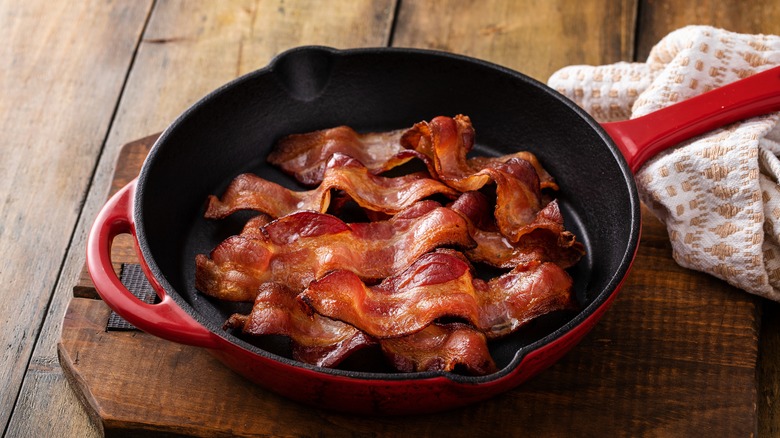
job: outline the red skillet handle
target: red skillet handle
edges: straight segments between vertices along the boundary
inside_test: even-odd
[[[634,173],[649,159],[665,149],[696,136],[737,121],[773,112],[780,111],[780,67],[776,67],[700,95],[632,120],[601,124],[618,146]]]
[[[112,309],[134,326],[150,334],[175,342],[207,348],[216,348],[218,337],[196,321],[168,296],[155,280],[148,275],[148,271],[142,260],[146,274],[162,301],[157,304],[148,304],[138,299],[124,286],[116,275],[111,263],[111,246],[115,237],[120,234],[132,234],[135,238],[135,227],[132,218],[133,200],[136,184],[135,180],[124,187],[109,200],[99,214],[89,234],[87,246],[87,268],[100,296]]]

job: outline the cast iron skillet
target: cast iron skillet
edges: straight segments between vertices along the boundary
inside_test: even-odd
[[[715,127],[750,116],[780,110],[777,69],[634,121],[600,125],[569,100],[542,84],[512,70],[475,59],[440,52],[392,48],[339,50],[322,47],[302,47],[281,54],[267,67],[230,82],[196,103],[169,126],[153,147],[137,179],[109,200],[94,224],[88,242],[88,266],[99,293],[110,307],[141,330],[168,340],[207,348],[229,367],[266,388],[296,400],[329,409],[366,414],[403,414],[439,411],[479,401],[519,385],[560,358],[591,329],[615,297],[637,250],[640,232],[640,206],[632,173],[649,157],[664,148]],[[207,194],[220,194],[234,176],[249,171],[291,187],[297,187],[291,179],[264,163],[273,142],[285,135],[344,125],[363,131],[398,129],[441,115],[451,115],[467,114],[475,126],[478,155],[503,155],[519,150],[533,151],[561,186],[558,197],[567,225],[586,246],[587,256],[571,270],[581,311],[549,315],[490,348],[500,370],[494,374],[478,377],[433,372],[402,374],[373,367],[370,351],[338,369],[324,369],[287,359],[283,342],[254,343],[220,327],[233,311],[249,311],[249,305],[228,304],[202,296],[194,287],[194,260],[197,253],[208,253],[224,238],[239,231],[245,217],[239,215],[224,221],[208,221],[202,218]],[[162,301],[151,306],[134,298],[117,279],[109,262],[112,238],[121,233],[134,234],[141,263]]]

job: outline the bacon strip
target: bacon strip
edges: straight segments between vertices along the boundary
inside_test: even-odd
[[[511,269],[516,266],[536,262],[552,262],[565,269],[574,265],[585,253],[584,247],[571,232],[564,230],[563,220],[557,201],[553,200],[539,212],[533,224],[536,228],[521,236],[517,243],[512,243],[496,230],[492,218],[488,213],[490,205],[486,197],[479,192],[470,191],[463,194],[449,207],[466,217],[470,225],[470,232],[477,245],[473,248],[463,251],[470,261],[484,263],[494,267]]]
[[[449,324],[432,324],[420,331],[411,335],[398,338],[386,339],[380,342],[382,350],[395,369],[403,372],[442,371],[452,372],[461,369],[464,373],[474,375],[486,375],[498,370],[489,352],[486,337],[480,332],[468,325],[459,323]]]
[[[255,299],[260,285],[269,281],[278,282],[296,291],[301,291],[312,281],[335,269],[349,269],[363,280],[374,281],[387,277],[405,268],[421,255],[441,246],[472,247],[474,243],[469,234],[467,221],[459,214],[432,201],[420,201],[387,221],[348,224],[333,216],[312,212],[298,212],[275,220],[260,228],[247,227],[240,235],[229,237],[214,249],[208,257],[202,254],[196,256],[196,287],[205,294],[229,301],[251,301]]]
[[[384,132],[358,133],[349,127],[343,126],[306,133],[289,135],[279,140],[266,160],[294,177],[297,181],[306,186],[315,186],[322,182],[328,161],[335,153],[341,153],[355,158],[368,168],[370,173],[378,174],[404,164],[414,158],[422,159],[429,167],[434,168],[434,151],[432,143],[419,144],[421,137],[430,135],[430,130],[427,122],[421,122],[408,129],[401,129]],[[453,160],[462,174],[472,173],[499,163],[504,163],[513,158],[522,159],[531,163],[538,173],[542,188],[559,189],[553,177],[546,171],[533,153],[522,151],[499,157],[480,157],[466,158],[466,154],[472,149],[474,136],[470,120],[467,116],[459,115],[453,119],[463,128],[464,141],[459,144],[462,148],[454,150]],[[450,151],[439,151],[438,156],[450,155]],[[435,118],[431,123],[437,123]]]
[[[406,130],[360,134],[347,125],[308,133],[290,135],[281,139],[267,158],[268,162],[280,168],[297,179],[302,185],[311,186],[321,183],[325,172],[326,164],[335,153],[342,153],[358,160],[374,175],[398,166],[418,156],[414,151],[410,151],[401,146],[399,140]]]
[[[416,124],[401,136],[401,144],[408,149],[415,150],[428,159],[428,165],[432,175],[436,175],[456,188],[461,184],[473,185],[473,182],[461,181],[484,169],[516,159],[529,162],[536,171],[542,188],[559,189],[553,177],[547,172],[532,152],[522,151],[498,157],[479,157],[467,158],[467,154],[474,147],[475,133],[469,117],[464,115],[458,115],[453,118],[442,116],[436,117],[429,122],[425,121]],[[465,187],[460,191],[468,191],[470,188]]]
[[[517,267],[508,273],[486,282],[473,276],[472,266],[454,251],[441,250],[423,255],[404,271],[387,278],[375,286],[367,286],[351,271],[337,270],[312,283],[297,298],[313,312],[351,324],[375,338],[384,339],[409,335],[418,332],[441,317],[460,318],[467,321],[491,339],[507,335],[536,317],[553,311],[575,308],[572,292],[572,280],[563,269],[552,263],[531,263]]]
[[[233,314],[225,324],[225,328],[239,328],[244,333],[257,336],[264,335],[284,335],[291,339],[293,359],[309,364],[326,367],[335,367],[354,352],[365,347],[376,344],[376,342],[351,325],[317,315],[310,316],[303,312],[295,297],[296,293],[281,284],[275,283],[264,283],[259,288],[259,292],[249,315]]]
[[[292,359],[313,365],[325,367],[336,367],[353,353],[363,348],[378,344],[375,340],[351,325],[315,314],[308,316],[296,300],[296,294],[288,288],[276,283],[263,283],[249,315],[233,314],[224,325],[225,329],[239,329],[244,333],[254,336],[273,335],[287,336],[291,341]],[[496,371],[496,366],[487,347],[487,341],[484,335],[465,324],[453,323],[449,324],[434,324],[415,334],[405,337],[383,340],[380,347],[395,369],[402,372],[441,371],[455,371],[456,367],[468,374],[483,375]]]
[[[513,243],[518,241],[521,236],[537,228],[537,216],[544,204],[541,195],[540,172],[531,162],[516,156],[490,159],[484,158],[477,161],[467,159],[466,154],[474,145],[474,131],[469,118],[465,116],[437,117],[431,121],[419,123],[404,135],[402,143],[426,156],[429,170],[437,179],[462,192],[478,190],[490,183],[496,183],[496,200],[495,219],[501,233]]]
[[[310,210],[325,213],[330,205],[331,189],[342,190],[361,207],[373,211],[394,214],[408,207],[419,200],[438,194],[454,199],[458,193],[453,189],[438,181],[415,174],[389,178],[374,175],[357,160],[341,153],[335,153],[330,159],[324,173],[323,181],[316,189],[309,191],[294,191],[252,174],[242,174],[235,178],[227,188],[221,199],[211,195],[205,217],[215,219],[223,218],[239,210],[255,210],[276,218],[301,210]]]

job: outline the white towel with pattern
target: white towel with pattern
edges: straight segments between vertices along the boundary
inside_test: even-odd
[[[719,129],[671,148],[648,161],[635,175],[642,201],[666,225],[673,248],[675,260],[682,266],[711,274],[745,291],[780,302],[780,134],[780,113],[754,118]],[[619,63],[602,66],[571,66],[561,69],[550,77],[547,84],[573,100],[600,122],[623,120],[640,116],[780,64],[780,37],[772,35],[746,35],[706,26],[689,26],[672,32],[653,47],[645,63]]]

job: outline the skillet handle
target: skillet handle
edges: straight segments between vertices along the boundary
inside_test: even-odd
[[[780,66],[762,72],[634,119],[617,122],[602,123],[602,126],[616,143],[634,173],[649,159],[658,153],[681,142],[734,122],[780,110]]]
[[[149,273],[148,268],[139,253],[139,259],[146,275],[161,300],[158,304],[148,304],[135,297],[121,282],[115,273],[111,261],[111,248],[114,238],[121,234],[130,234],[135,238],[135,227],[132,217],[133,201],[137,180],[133,180],[113,196],[109,200],[98,215],[89,235],[87,245],[87,267],[98,293],[107,305],[134,326],[152,335],[174,342],[207,348],[218,348],[218,337],[196,321],[180,307],[172,299]]]

